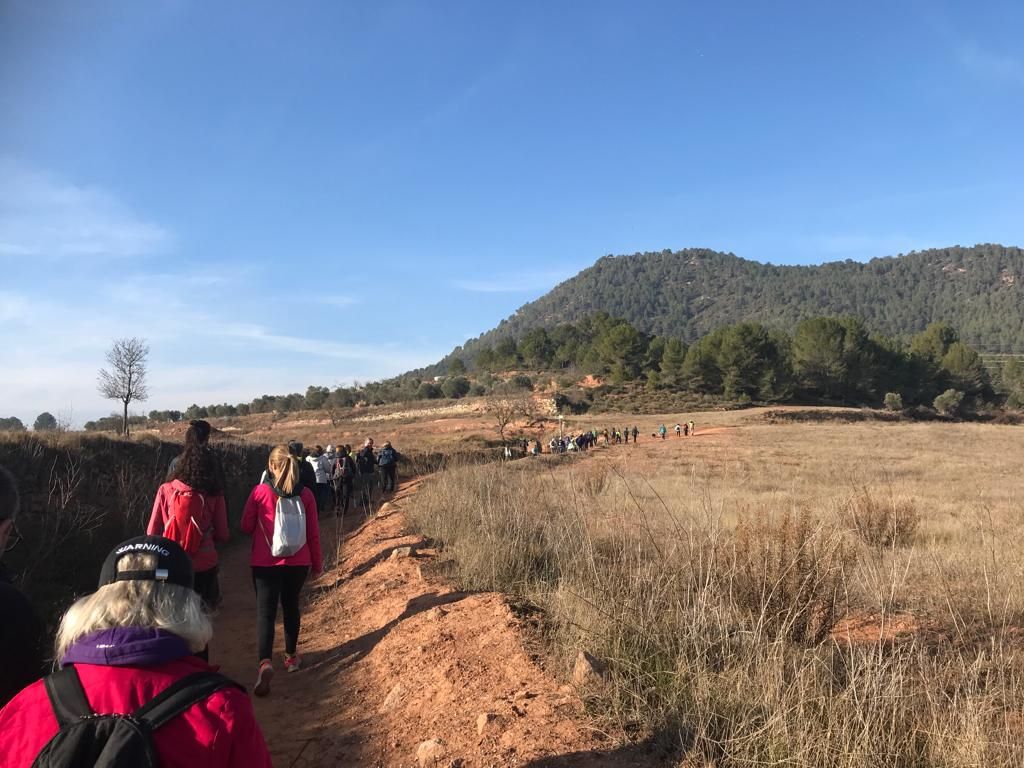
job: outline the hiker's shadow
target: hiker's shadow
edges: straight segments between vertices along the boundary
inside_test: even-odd
[[[636,768],[652,768],[678,765],[680,758],[685,751],[686,744],[681,739],[682,735],[664,730],[651,735],[644,740],[606,749],[596,749],[543,757],[535,759],[525,764],[523,768],[618,768],[629,766]]]
[[[398,616],[376,630],[370,631],[335,648],[322,653],[309,654],[310,668],[340,661],[344,667],[351,666],[364,658],[401,622],[433,608],[458,602],[473,594],[468,592],[454,592],[442,594],[432,592],[410,599],[407,603],[405,610]]]

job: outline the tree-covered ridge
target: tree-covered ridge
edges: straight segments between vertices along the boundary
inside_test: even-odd
[[[628,256],[606,256],[537,300],[525,305],[495,328],[454,351],[466,360],[505,337],[522,337],[531,329],[578,321],[599,311],[624,319],[644,332],[691,342],[725,326],[748,320],[790,333],[805,318],[824,316],[856,316],[872,331],[904,339],[925,329],[932,322],[945,322],[957,328],[964,341],[984,352],[1024,352],[1024,250],[988,244],[965,248],[958,246],[874,259],[866,263],[848,261],[812,266],[773,266],[706,249],[641,253]]]

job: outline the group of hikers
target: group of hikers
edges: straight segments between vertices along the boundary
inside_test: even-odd
[[[219,459],[209,445],[210,424],[196,419],[187,428],[184,451],[172,461],[166,481],[158,487],[146,533],[121,543],[110,552],[101,568],[96,591],[77,600],[64,614],[56,634],[54,671],[43,678],[42,628],[32,608],[3,567],[2,557],[13,537],[20,501],[12,473],[0,466],[0,655],[0,735],[0,768],[37,765],[172,766],[270,766],[270,756],[246,691],[209,664],[209,644],[213,635],[212,615],[221,601],[218,547],[229,540],[225,477]],[[243,506],[240,528],[251,537],[250,566],[256,601],[256,679],[251,691],[257,696],[268,696],[275,669],[273,654],[276,618],[280,606],[284,627],[283,669],[290,674],[302,668],[298,645],[301,621],[300,596],[305,582],[323,571],[319,523],[321,513],[345,514],[355,492],[371,506],[377,484],[385,494],[395,489],[398,454],[388,442],[377,452],[369,438],[353,458],[350,446],[305,451],[299,442],[272,448],[265,471]]]
[[[632,436],[633,444],[637,443],[640,433],[639,427],[635,425],[621,429],[611,427],[600,431],[594,429],[573,435],[552,437],[548,444],[549,451],[554,454],[578,451],[586,451],[591,447],[600,443],[606,445],[629,443]],[[674,431],[677,437],[695,436],[695,423],[691,420],[674,424]],[[666,439],[668,430],[663,422],[651,436]],[[540,453],[540,442],[536,441],[527,452],[535,455]]]

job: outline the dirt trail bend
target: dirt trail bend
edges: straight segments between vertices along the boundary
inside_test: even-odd
[[[269,698],[253,700],[276,766],[416,766],[418,745],[433,738],[441,743],[436,766],[574,766],[650,764],[631,749],[605,753],[594,734],[581,725],[581,705],[572,690],[547,677],[524,650],[519,624],[500,595],[460,593],[431,576],[425,567],[435,554],[421,547],[408,557],[401,547],[420,547],[424,542],[407,532],[402,506],[412,502],[417,482],[403,484],[393,499],[342,541],[341,560],[311,587],[298,648],[305,668],[289,675],[282,669],[282,629],[277,629],[276,673]],[[210,658],[237,679],[251,686],[256,673],[255,602],[248,564],[248,546],[243,544],[228,551],[220,564],[224,597]],[[338,543],[337,526],[325,520],[322,540],[325,553]]]

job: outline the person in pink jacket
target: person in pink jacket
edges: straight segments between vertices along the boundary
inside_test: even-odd
[[[198,550],[191,556],[195,575],[195,589],[209,610],[215,609],[220,601],[217,544],[226,543],[230,537],[221,473],[211,449],[186,435],[186,448],[176,462],[169,482],[162,484],[157,492],[147,530],[148,535],[166,535],[179,498],[192,494],[199,494],[201,502],[198,508],[203,511],[194,519],[200,530],[202,538]]]
[[[108,759],[111,752],[127,750],[126,740],[115,740],[109,726],[120,719],[141,723],[138,734],[149,743],[161,768],[271,768],[271,759],[249,697],[243,689],[218,673],[195,653],[207,645],[213,633],[212,623],[192,585],[193,573],[188,555],[175,542],[154,535],[125,541],[111,552],[102,568],[97,591],[76,601],[62,618],[56,639],[56,654],[61,670],[28,686],[0,711],[0,768],[30,768],[44,749],[52,756],[55,751],[71,765],[94,765],[101,749]],[[154,704],[174,687],[183,695],[158,716]],[[106,722],[106,738],[100,724]]]
[[[301,665],[297,647],[300,624],[300,592],[311,570],[315,577],[322,572],[323,565],[319,538],[318,513],[313,491],[301,484],[299,461],[290,454],[287,446],[279,445],[272,450],[268,463],[267,479],[253,489],[244,507],[241,523],[242,532],[252,535],[251,563],[257,600],[258,672],[253,694],[265,697],[270,691],[270,682],[274,672],[272,657],[278,603],[283,612],[285,651],[284,668],[289,672],[297,672]],[[287,556],[274,556],[273,548],[277,542],[276,517],[283,504],[293,510],[297,500],[305,519],[305,541],[294,553]]]

